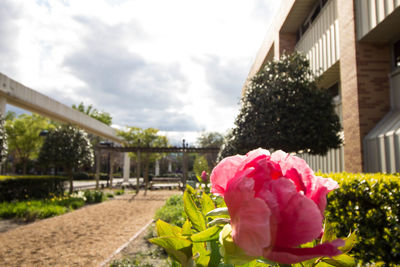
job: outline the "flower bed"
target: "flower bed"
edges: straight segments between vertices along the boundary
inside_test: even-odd
[[[331,240],[335,236],[348,236],[350,232],[355,232],[350,239],[357,244],[351,253],[360,264],[374,263],[389,266],[393,266],[400,261],[399,257],[400,253],[399,203],[400,191],[399,175],[369,174],[351,174],[347,173],[329,174],[318,173],[317,176],[330,177],[341,185],[328,195],[328,204],[326,208],[325,218],[329,224],[329,228],[325,228],[325,236],[327,233],[330,237],[322,238],[322,243]],[[167,205],[159,213],[157,217],[162,220],[163,218],[173,224],[181,226],[183,228],[176,228],[159,221],[157,225],[160,239],[155,239],[154,242],[159,245],[169,247],[165,243],[167,239],[172,242],[177,242],[175,245],[192,247],[193,251],[197,249],[195,245],[197,241],[205,241],[213,243],[217,237],[212,235],[219,233],[220,243],[230,246],[232,229],[226,229],[227,244],[224,240],[225,232],[213,227],[203,227],[201,221],[208,208],[224,206],[215,202],[218,198],[207,204],[206,197],[191,189],[183,197],[185,214],[189,220],[182,225],[184,217],[174,218],[182,213],[182,207]],[[235,221],[235,211],[231,209],[236,205],[240,205],[246,197],[242,196],[247,189],[245,180],[236,179],[245,187],[239,187],[229,200],[231,207],[230,214],[231,218],[230,225],[246,220],[248,225],[255,225],[246,231],[254,231],[254,227],[259,227],[262,221],[258,222],[254,216],[258,216],[255,207],[262,204],[256,198],[253,205],[247,205],[252,212],[247,213],[240,221]],[[286,167],[280,163],[282,170],[286,172],[287,177],[298,177],[297,175],[304,175],[304,169],[298,174],[299,166],[290,161]],[[214,178],[214,185],[222,187],[213,187],[213,193],[225,193],[226,185],[222,182],[216,182]],[[241,251],[236,249],[230,256],[238,256],[242,262],[252,259]],[[296,187],[304,187],[304,181],[294,179]],[[327,257],[324,261],[336,266],[341,266],[339,262],[330,261]],[[267,168],[269,175],[274,178],[273,165]],[[244,244],[254,242],[245,235],[243,240]],[[297,167],[297,172],[290,171],[290,163]],[[258,168],[256,163],[250,161],[249,168]],[[180,203],[182,197],[175,197],[173,203]],[[183,255],[172,253],[173,257],[178,258]],[[322,206],[326,207],[322,199],[318,198]],[[315,246],[319,243],[314,243],[305,246]],[[230,170],[223,170],[222,174],[226,174]],[[190,260],[190,256],[179,261]],[[347,255],[343,255],[342,259],[346,260]],[[255,176],[255,183],[260,179]],[[321,184],[327,184],[322,179]],[[266,215],[271,214],[266,209]],[[264,190],[262,186],[259,186],[260,190]],[[241,231],[246,228],[240,226]],[[231,183],[230,190],[234,188]],[[272,201],[266,196],[267,201]],[[237,161],[243,161],[239,157]],[[265,173],[265,169],[259,173]],[[205,223],[210,222],[207,218]]]

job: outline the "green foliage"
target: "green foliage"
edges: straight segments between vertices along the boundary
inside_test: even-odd
[[[2,114],[0,112],[0,164],[4,162],[6,158],[8,150],[7,137],[6,131],[5,128],[5,120]]]
[[[86,203],[90,204],[103,202],[106,198],[106,197],[102,191],[100,191],[94,190],[96,191],[89,190],[85,190],[84,192],[84,196],[86,200]]]
[[[85,106],[83,102],[81,102],[77,107],[74,103],[74,105],[72,105],[72,108],[77,110],[109,126],[112,124],[112,118],[110,114],[106,112],[98,110],[91,105],[90,105],[86,107]]]
[[[155,220],[162,220],[176,226],[182,226],[184,223],[186,219],[186,215],[184,214],[183,201],[183,196],[181,195],[176,195],[172,196],[167,200],[165,205],[158,210],[157,211],[155,215]]]
[[[340,188],[335,190],[328,195],[328,204],[325,212],[326,217],[333,226],[339,236],[347,235],[351,231],[357,231],[357,244],[352,251],[355,257],[364,263],[373,262],[383,262],[387,265],[394,265],[400,262],[400,227],[399,223],[400,217],[400,207],[399,203],[400,195],[400,175],[374,174],[362,174],[339,173],[335,174],[325,174],[322,176],[331,177],[340,184]]]
[[[244,251],[235,244],[231,235],[232,229],[227,218],[228,214],[224,204],[220,202],[220,198],[212,198],[203,191],[188,186],[183,196],[184,210],[188,219],[183,223],[181,227],[159,220],[156,223],[157,237],[149,239],[150,242],[161,247],[167,252],[171,259],[173,266],[179,266],[188,267],[197,266],[201,267],[210,266],[227,266],[231,267],[236,266],[250,267],[263,266],[271,266],[267,260],[246,255]],[[331,258],[325,257],[316,258],[310,261],[305,265],[295,265],[299,266],[355,266],[355,262],[351,257],[344,254],[340,256]],[[328,226],[322,239],[317,242],[333,241],[337,235]],[[346,254],[352,247],[356,238],[352,235],[347,238],[345,246],[341,249]],[[176,197],[169,199],[170,204],[182,201]],[[213,224],[209,221],[216,217],[221,224]],[[289,265],[278,265],[272,264],[272,266],[287,266]],[[315,246],[317,241],[313,242],[312,246]]]
[[[242,154],[247,151],[261,147],[277,150],[281,149],[287,152],[307,151],[312,154],[324,154],[331,148],[338,148],[341,143],[339,132],[341,128],[339,118],[334,110],[332,95],[328,90],[318,88],[315,77],[305,56],[297,52],[289,55],[284,55],[277,61],[269,61],[261,71],[253,77],[243,96],[240,113],[236,119],[233,131],[233,147]]]
[[[196,154],[195,161],[194,159],[193,171],[194,171],[196,176],[201,176],[202,172],[202,171],[206,171],[207,175],[208,173],[209,175],[210,171],[207,159],[203,156]]]
[[[39,161],[44,165],[61,166],[65,168],[69,171],[80,168],[84,166],[92,166],[94,159],[93,150],[85,132],[70,125],[62,125],[50,131],[46,138],[39,155]]]
[[[199,147],[214,147],[221,148],[224,139],[223,135],[217,132],[204,132],[197,138],[196,142]],[[216,154],[211,153],[207,153],[203,155],[207,160],[208,166],[212,168],[216,165],[218,155]]]
[[[16,161],[23,164],[23,174],[26,174],[26,169],[28,161],[37,158],[41,147],[43,143],[43,137],[39,135],[42,130],[49,130],[52,126],[44,117],[34,114],[30,115],[26,114],[22,114],[16,118],[12,120],[6,120],[5,127],[7,136],[9,151],[15,157]]]
[[[126,192],[125,191],[124,189],[119,189],[121,190],[118,190],[114,193],[117,195],[122,195]]]
[[[72,173],[73,169],[78,169],[85,166],[92,166],[94,162],[94,155],[92,146],[85,132],[70,125],[62,125],[50,131],[46,137],[45,141],[40,151],[39,157],[38,161],[44,166],[63,167],[66,171],[70,181],[70,191],[72,194],[73,188],[73,177]]]
[[[150,128],[144,129],[137,127],[127,127],[126,130],[118,130],[117,135],[123,138],[124,142],[124,146],[149,147],[169,147],[169,142],[167,137],[159,134],[159,130],[154,128]],[[146,184],[146,188],[148,188],[149,178],[149,164],[165,156],[163,153],[142,153],[141,160],[144,165],[144,176]],[[130,153],[130,156],[136,160],[136,153]]]
[[[27,199],[43,199],[48,197],[51,195],[63,195],[65,190],[64,185],[65,180],[66,182],[66,177],[46,176],[0,176],[0,201],[24,200]]]
[[[75,209],[82,207],[85,203],[82,198],[62,197],[53,197],[52,199],[42,200],[33,200],[17,202],[4,202],[0,203],[0,218],[8,219],[13,218],[20,220],[27,221],[32,221],[36,219],[42,219],[55,216],[60,215]]]

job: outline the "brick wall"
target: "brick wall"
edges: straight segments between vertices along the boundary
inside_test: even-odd
[[[390,61],[390,45],[377,45],[366,43],[357,43],[357,62],[359,103],[360,117],[360,135],[364,138],[368,133],[388,112],[390,108],[390,93],[389,74],[391,70]]]
[[[283,54],[284,51],[286,51],[286,53],[290,53],[294,52],[294,50],[296,43],[296,34],[284,33],[279,33],[279,56]]]
[[[345,164],[345,170],[349,172],[361,172],[363,164],[362,143],[364,137],[387,112],[390,106],[389,99],[389,81],[388,75],[390,71],[390,49],[386,46],[378,46],[371,44],[356,42],[355,26],[354,1],[344,0],[338,0],[338,8],[340,51],[340,73],[342,96],[343,125],[345,140],[344,150]]]

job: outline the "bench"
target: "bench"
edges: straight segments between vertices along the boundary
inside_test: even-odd
[[[174,187],[178,187],[181,189],[183,186],[183,182],[182,184],[181,178],[167,177],[154,177],[150,182],[150,189],[153,189],[154,187],[161,188],[167,188],[171,189]]]

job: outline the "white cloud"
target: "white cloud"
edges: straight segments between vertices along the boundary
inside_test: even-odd
[[[13,0],[0,5],[1,9],[13,7],[17,11],[14,17],[0,17],[0,32],[16,41],[8,46],[0,46],[0,59],[5,58],[5,54],[11,55],[13,64],[1,65],[0,71],[30,87],[69,105],[83,101],[111,114],[115,125],[127,125],[158,128],[170,132],[192,133],[190,139],[202,130],[223,132],[232,126],[239,107],[238,102],[242,86],[279,1],[207,0],[200,1],[188,0],[143,0],[69,0],[37,1]]]

